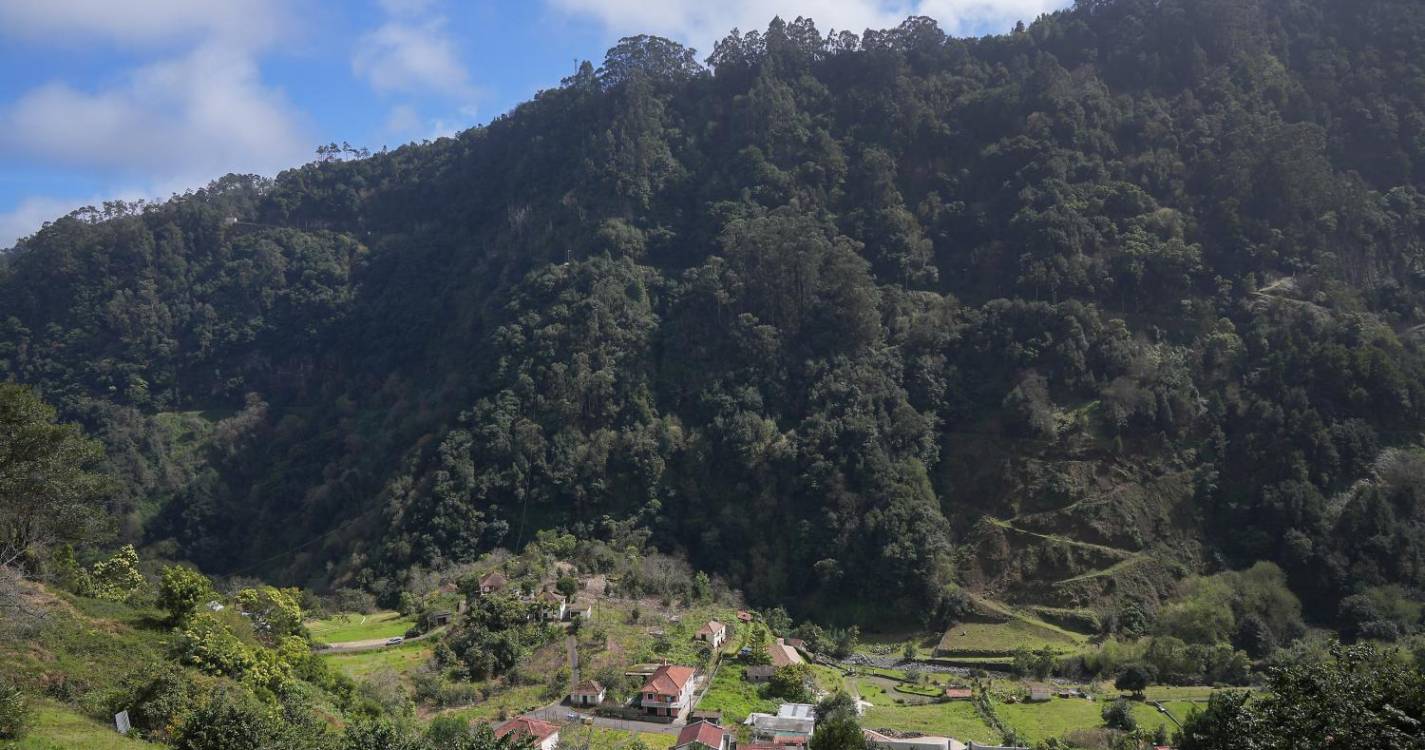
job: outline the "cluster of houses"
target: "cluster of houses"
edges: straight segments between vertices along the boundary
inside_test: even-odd
[[[540,604],[539,610],[548,619],[563,621],[581,619],[587,621],[593,617],[593,601],[585,600],[569,603],[564,596],[544,589],[532,596],[520,598],[526,601]],[[482,596],[503,592],[509,585],[509,580],[503,572],[496,570],[485,575],[479,580],[478,593]]]

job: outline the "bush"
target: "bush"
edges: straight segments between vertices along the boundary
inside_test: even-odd
[[[25,735],[30,719],[30,709],[25,696],[19,687],[0,675],[0,739],[17,739]]]
[[[1133,715],[1131,705],[1124,699],[1120,698],[1102,708],[1101,714],[1105,725],[1109,728],[1129,732],[1136,730],[1137,726],[1136,721]]]
[[[138,568],[138,557],[133,545],[124,545],[111,558],[95,563],[92,576],[95,597],[109,601],[120,602],[128,601],[143,588],[146,582]]]
[[[132,727],[148,738],[164,740],[170,727],[189,710],[193,699],[192,687],[181,671],[170,667],[158,667],[131,676],[125,681],[125,685],[110,698],[108,712],[112,714],[128,710]]]
[[[180,566],[171,566],[164,569],[159,586],[158,604],[167,614],[167,623],[172,626],[181,626],[191,618],[198,606],[212,595],[212,585],[208,578],[196,570]]]
[[[264,750],[276,746],[283,732],[283,724],[274,712],[243,691],[222,689],[214,692],[185,717],[175,733],[173,747],[177,750]]]

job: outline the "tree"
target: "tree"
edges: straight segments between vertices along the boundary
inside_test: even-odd
[[[577,580],[570,576],[560,576],[556,583],[555,590],[567,599],[575,595],[578,590],[578,584]]]
[[[0,739],[14,740],[23,737],[30,722],[30,710],[25,696],[18,685],[11,682],[7,677],[0,675]]]
[[[1142,699],[1144,690],[1150,685],[1153,677],[1151,671],[1139,664],[1132,664],[1125,667],[1115,679],[1115,689],[1130,691],[1138,698]]]
[[[175,732],[173,746],[177,750],[265,750],[279,746],[284,732],[283,722],[273,710],[259,702],[245,691],[229,688],[219,688],[213,691],[186,716]]]
[[[791,664],[777,668],[769,679],[767,690],[770,697],[780,698],[789,702],[802,702],[806,700],[809,694],[808,685],[812,680],[812,672],[809,666],[805,664]]]
[[[95,563],[92,575],[95,597],[116,602],[127,601],[145,586],[146,581],[138,569],[138,554],[132,545],[124,545],[109,558]]]
[[[1425,729],[1419,717],[1425,716],[1425,674],[1404,664],[1394,653],[1380,651],[1368,644],[1345,646],[1336,644],[1326,660],[1289,664],[1269,669],[1264,693],[1258,697],[1244,692],[1225,691],[1212,694],[1206,711],[1190,713],[1177,744],[1184,750],[1292,750],[1299,747],[1420,747],[1425,741]]]
[[[166,622],[171,626],[183,626],[201,604],[212,596],[212,585],[208,578],[194,569],[176,565],[167,567],[163,570],[158,592],[158,606],[167,612]]]
[[[99,444],[84,437],[77,426],[58,423],[55,410],[41,401],[28,387],[0,381],[0,566],[18,565],[30,570],[53,545],[62,542],[78,543],[91,541],[107,517],[100,502],[108,483],[94,468],[103,456]]]
[[[294,588],[279,589],[269,585],[240,590],[235,598],[239,608],[249,616],[257,633],[266,641],[273,643],[288,635],[301,635],[303,631],[303,616],[300,604],[300,591]]]
[[[1106,705],[1101,712],[1104,723],[1107,728],[1130,732],[1137,730],[1137,722],[1133,715],[1131,704],[1124,699],[1120,698]]]
[[[866,750],[867,744],[857,720],[854,700],[842,691],[818,703],[816,711],[817,721],[815,730],[808,744],[810,750]]]

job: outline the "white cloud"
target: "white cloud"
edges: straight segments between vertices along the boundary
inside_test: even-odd
[[[390,21],[359,38],[352,62],[353,71],[368,82],[376,92],[388,94],[434,94],[457,100],[473,98],[476,92],[460,59],[455,43],[446,32],[444,18],[432,17],[423,20],[405,17]]]
[[[123,44],[142,45],[189,40],[194,37],[221,38],[232,44],[253,47],[269,43],[281,37],[289,24],[282,7],[276,0],[142,0],[138,2],[120,2],[116,0],[4,0],[0,5],[0,33],[31,38],[68,40],[78,37],[103,39]]]
[[[814,19],[820,32],[847,30],[859,33],[868,28],[893,28],[910,15],[924,15],[935,18],[945,32],[960,35],[986,28],[1007,30],[1017,20],[1031,21],[1040,14],[1070,5],[1071,0],[890,0],[721,0],[715,3],[702,0],[547,0],[554,9],[594,18],[615,35],[646,33],[663,35],[691,44],[703,55],[710,53],[712,44],[735,27],[744,31],[764,29],[775,15],[789,21],[801,16]]]
[[[206,44],[181,57],[155,62],[129,71],[118,84],[98,91],[83,91],[58,81],[33,89],[0,112],[0,151],[46,162],[138,175],[153,182],[187,179],[200,184],[229,171],[270,172],[303,160],[311,141],[301,133],[296,116],[280,93],[263,85],[256,60],[245,52],[219,44]]]
[[[45,221],[50,221],[86,204],[86,202],[45,197],[31,197],[23,200],[11,211],[0,213],[0,250],[9,249],[21,238],[30,235],[39,229]]]
[[[271,173],[307,160],[314,139],[305,135],[300,115],[280,91],[262,81],[260,57],[296,29],[284,0],[0,0],[0,38],[24,39],[51,47],[105,42],[128,48],[148,58],[90,88],[55,79],[0,104],[0,157],[51,167],[69,167],[93,180],[113,180],[117,187],[108,195],[81,202],[33,195],[0,217],[0,247],[39,228],[43,221],[105,198],[153,198],[206,183],[227,172]]]

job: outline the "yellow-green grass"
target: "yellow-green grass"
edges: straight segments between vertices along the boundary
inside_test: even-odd
[[[724,714],[724,722],[729,724],[742,722],[750,712],[775,712],[779,701],[761,697],[758,685],[745,681],[745,668],[742,664],[724,663],[719,669],[705,696],[697,707],[701,710],[721,710]]]
[[[32,703],[33,713],[31,727],[26,736],[18,741],[0,742],[0,747],[9,750],[71,750],[77,748],[88,750],[136,750],[155,749],[161,746],[126,737],[117,733],[113,726],[84,716],[61,704],[48,701]]]
[[[403,675],[408,674],[427,662],[432,655],[433,647],[429,641],[415,641],[392,647],[349,653],[322,654],[321,658],[329,665],[351,678],[359,680],[385,669],[390,669]]]
[[[509,688],[492,694],[485,700],[475,705],[451,710],[443,713],[459,717],[469,721],[495,723],[545,705],[549,702],[544,697],[544,685],[525,685]]]
[[[1057,738],[1072,730],[1096,728],[1103,725],[1101,713],[1105,703],[1081,698],[1063,699],[1056,698],[1044,703],[1021,703],[1009,704],[996,702],[994,708],[999,718],[1022,737],[1032,743],[1051,738]]]
[[[908,706],[878,704],[865,710],[861,718],[862,726],[873,729],[890,729],[951,737],[964,742],[973,741],[990,745],[999,739],[998,734],[986,724],[967,700],[946,703]]]
[[[1001,653],[1021,649],[1035,650],[1046,647],[1059,651],[1072,651],[1082,645],[1086,640],[1083,636],[1031,619],[1014,618],[1002,623],[966,623],[954,625],[946,631],[939,644],[940,652],[986,652]]]
[[[384,611],[367,615],[357,614],[345,614],[305,623],[314,641],[322,643],[339,643],[353,641],[372,640],[404,635],[414,624],[414,620],[404,617],[393,611]]]
[[[640,741],[651,750],[669,750],[677,738],[670,734],[643,732],[632,732],[600,727],[576,725],[569,725],[561,733],[561,743],[573,747],[583,747],[587,739],[589,750],[622,750],[627,747],[636,739]]]
[[[1151,731],[1160,726],[1166,726],[1169,736],[1177,729],[1177,725],[1161,714],[1152,703],[1133,702],[1133,715],[1139,727]],[[1173,718],[1180,722],[1186,721],[1188,714],[1195,707],[1199,710],[1205,709],[1205,703],[1196,703],[1188,701],[1162,701],[1163,705],[1170,711]]]

